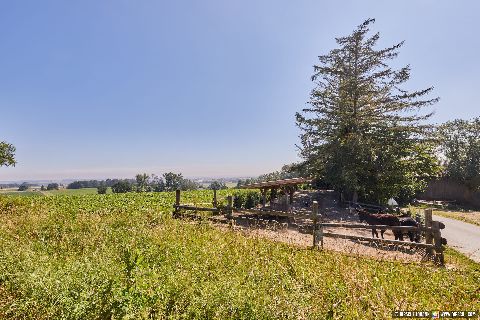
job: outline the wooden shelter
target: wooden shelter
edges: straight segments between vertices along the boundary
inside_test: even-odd
[[[269,189],[271,193],[270,202],[270,207],[273,208],[273,201],[274,195],[278,190],[282,190],[286,197],[283,204],[284,210],[288,211],[290,206],[293,202],[293,196],[297,186],[300,184],[310,183],[313,179],[311,178],[293,178],[289,179],[286,179],[270,181],[254,183],[241,186],[240,188],[249,189],[260,189],[262,196],[262,205],[264,209],[266,206],[266,196]]]

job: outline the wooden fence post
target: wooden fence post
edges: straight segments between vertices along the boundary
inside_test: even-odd
[[[215,189],[213,189],[213,207],[216,208],[217,206],[217,190]]]
[[[318,203],[317,201],[313,201],[312,207],[313,221],[313,248],[317,248],[319,241],[321,244],[322,249],[323,247],[323,229],[321,224],[319,224],[319,208]]]
[[[436,221],[433,221],[432,224],[434,241],[435,251],[435,259],[436,263],[442,266],[444,265],[444,259],[442,241],[440,229],[440,222]]]
[[[180,192],[181,192],[178,188],[176,191],[176,204],[177,206],[180,205]]]
[[[286,212],[287,210],[287,213],[290,209],[290,205],[288,192],[285,189],[284,203],[284,207]]]
[[[318,235],[320,239],[321,246],[322,250],[324,245],[323,240],[323,221],[324,207],[325,205],[323,197],[321,200],[320,198],[318,213],[319,226]]]
[[[230,194],[228,197],[227,195],[227,216],[226,214],[227,219],[233,219],[233,198]]]
[[[177,216],[179,212],[179,208],[178,207],[180,204],[180,190],[177,189],[176,192],[175,208],[174,213],[174,217],[178,217]]]
[[[266,198],[267,190],[268,189],[264,188],[262,190],[261,188],[262,198],[262,207],[265,208],[266,206]]]
[[[432,210],[431,208],[427,208],[424,212],[425,220],[425,227],[428,228],[432,228]],[[431,231],[429,230],[427,230],[425,235],[425,239],[427,244],[432,244],[433,236]],[[433,253],[431,248],[427,248],[426,251],[428,255],[432,255]]]

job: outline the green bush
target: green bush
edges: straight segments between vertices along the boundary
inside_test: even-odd
[[[259,204],[261,203],[261,195],[259,191],[253,190],[246,190],[242,191],[238,191],[234,193],[233,206],[238,209],[251,209],[255,207]]]
[[[115,193],[124,193],[132,191],[133,186],[132,185],[128,180],[122,180],[112,185],[112,192]]]
[[[105,185],[101,185],[97,187],[97,190],[98,194],[106,194],[108,187]]]

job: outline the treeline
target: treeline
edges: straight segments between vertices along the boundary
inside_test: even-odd
[[[119,179],[107,179],[105,180],[97,180],[79,181],[75,181],[67,185],[66,189],[73,189],[92,188],[96,188],[100,186],[112,187],[115,184],[123,180]],[[134,183],[136,181],[133,179],[127,179],[130,183]]]
[[[0,184],[0,189],[9,188],[17,188],[21,185],[18,183],[3,183],[5,184]]]
[[[149,175],[145,173],[136,175],[135,182],[131,186],[131,191],[144,192],[152,192],[173,191],[179,189],[183,191],[192,190],[196,190],[200,188],[199,184],[192,180],[184,178],[182,174],[178,173],[169,172],[162,175],[163,176],[158,176],[154,174]],[[112,191],[116,186],[112,186]]]
[[[161,177],[154,174],[146,174],[148,173],[137,174],[134,180],[119,180],[111,185],[112,191],[114,193],[137,192],[156,192],[173,191],[179,189],[183,191],[192,190],[196,190],[200,188],[201,185],[192,180],[184,178],[181,173],[168,172],[163,174]],[[99,193],[106,193],[106,184],[98,187]]]
[[[105,194],[110,187],[113,193],[139,192],[156,192],[173,191],[178,189],[184,191],[202,189],[202,185],[190,179],[184,178],[181,173],[168,172],[158,176],[154,174],[141,173],[136,175],[135,179],[117,179],[95,180],[75,181],[67,185],[66,189],[97,188],[99,194]],[[227,189],[226,184],[222,181],[212,181],[207,188],[216,190]]]
[[[474,191],[480,190],[480,116],[469,120],[458,119],[449,121],[439,126],[436,131],[436,137],[439,144],[438,150],[440,162],[442,166],[442,170],[441,177],[455,181],[466,186]]]

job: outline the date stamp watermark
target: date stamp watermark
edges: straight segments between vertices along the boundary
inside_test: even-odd
[[[462,310],[448,311],[435,311],[413,310],[403,310],[401,311],[393,311],[392,316],[394,318],[414,318],[437,319],[460,318],[469,319],[469,318],[478,319],[480,314],[478,311],[467,310],[469,311]]]

